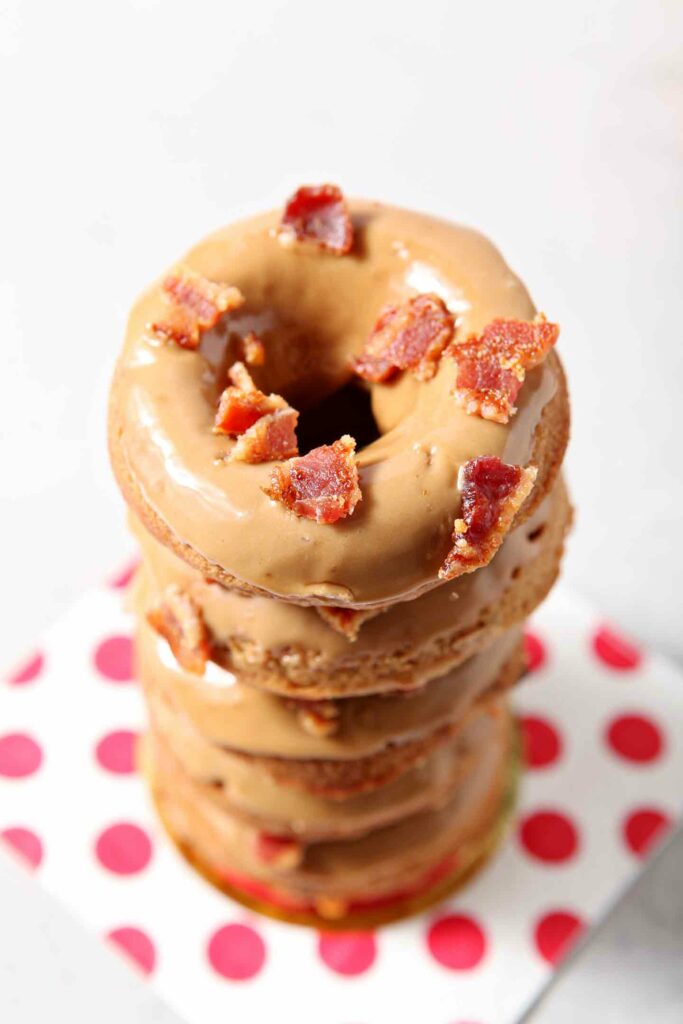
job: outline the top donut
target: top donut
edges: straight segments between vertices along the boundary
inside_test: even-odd
[[[365,608],[408,600],[450,578],[483,566],[492,558],[512,525],[531,514],[552,486],[566,446],[569,413],[563,371],[553,347],[559,329],[538,315],[527,292],[491,243],[478,233],[422,214],[364,201],[347,202],[335,186],[301,188],[284,208],[226,227],[206,238],[144,294],[134,306],[112,388],[109,437],[113,468],[126,499],[151,532],[207,576],[226,586],[301,603]]]

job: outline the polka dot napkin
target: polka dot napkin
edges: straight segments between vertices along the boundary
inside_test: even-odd
[[[127,573],[110,586],[87,594],[55,627],[32,657],[0,685],[0,835],[45,887],[143,972],[166,1002],[193,1024],[238,1020],[245,1024],[285,1018],[308,1024],[502,1024],[516,1020],[545,987],[559,961],[615,901],[680,814],[683,773],[683,676],[664,660],[641,651],[570,594],[559,589],[534,618],[526,639],[532,674],[516,691],[527,765],[516,823],[503,849],[470,886],[424,916],[370,933],[320,934],[260,918],[227,900],[189,870],[162,834],[134,768],[134,740],[143,723],[143,709],[131,673],[130,622],[120,606]]]

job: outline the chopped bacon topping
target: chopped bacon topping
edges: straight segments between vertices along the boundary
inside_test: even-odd
[[[202,333],[216,325],[221,315],[239,308],[245,299],[237,288],[220,283],[213,282],[185,266],[177,266],[164,280],[162,286],[169,309],[167,316],[151,324],[151,329],[154,333],[187,349],[196,349],[199,345]]]
[[[401,370],[410,370],[419,381],[427,381],[434,376],[443,351],[452,339],[454,330],[454,318],[440,298],[434,294],[426,293],[412,298],[402,305],[385,307],[365,344],[363,352],[353,362],[353,368],[358,375],[371,382],[385,382]]]
[[[303,859],[303,848],[295,839],[269,834],[265,832],[260,832],[256,834],[255,845],[255,852],[261,861],[281,870],[292,870],[299,866]]]
[[[537,473],[536,468],[508,465],[495,456],[481,456],[467,462],[460,468],[458,486],[461,493],[461,518],[454,521],[453,545],[439,572],[439,578],[448,580],[473,571],[489,562],[499,547],[518,510],[532,489]]]
[[[298,516],[314,520],[319,523],[330,524],[351,515],[362,497],[358,481],[358,472],[354,456],[356,441],[347,434],[330,445],[324,445],[314,449],[304,456],[291,459],[282,466],[276,466],[273,470],[269,487],[265,489],[270,498],[279,501]]]
[[[363,610],[321,605],[317,607],[318,613],[325,622],[352,642],[356,640],[362,624],[379,613],[379,609]]]
[[[295,712],[299,723],[305,732],[316,737],[328,737],[338,732],[340,712],[338,706],[334,700],[306,700],[294,698],[289,698],[284,701],[290,709]]]
[[[211,658],[211,645],[208,630],[200,610],[192,597],[176,584],[171,584],[165,589],[161,603],[147,613],[147,620],[154,630],[167,641],[178,663],[187,671],[197,674],[203,674],[208,660]]]
[[[481,335],[472,337],[463,342],[450,344],[447,354],[457,362],[457,374],[454,391],[457,403],[469,414],[476,414],[486,419],[505,424],[516,411],[514,404],[527,372],[539,364],[558,340],[560,326],[547,322],[542,314],[532,322],[512,319],[496,319],[487,325]]]
[[[315,243],[322,249],[337,255],[347,254],[353,246],[353,228],[345,200],[341,190],[335,185],[326,184],[318,186],[302,186],[288,199],[278,233],[281,240],[288,242],[295,240]]]
[[[297,454],[298,448],[295,432],[299,414],[279,395],[266,395],[256,388],[250,375],[242,363],[236,363],[228,370],[231,383],[221,395],[214,423],[213,432],[239,438],[229,456],[229,461],[241,461],[255,463],[289,458]]]
[[[239,437],[229,457],[229,461],[242,461],[250,463],[259,463],[287,459],[297,454],[298,448],[296,429],[299,413],[288,405],[259,419]]]
[[[246,364],[250,366],[263,366],[265,362],[265,349],[263,341],[252,331],[249,331],[242,340],[243,357]]]

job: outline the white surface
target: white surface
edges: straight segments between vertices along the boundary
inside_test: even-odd
[[[300,181],[338,180],[347,191],[416,206],[479,226],[497,241],[544,309],[563,324],[562,348],[574,396],[574,440],[567,465],[579,514],[566,568],[567,578],[593,597],[614,619],[657,646],[683,657],[678,590],[683,564],[679,535],[683,480],[678,417],[683,360],[678,324],[682,262],[680,189],[683,7],[674,1],[481,4],[442,2],[326,5],[311,2],[193,3],[2,3],[0,10],[0,86],[3,132],[0,201],[0,313],[3,371],[0,375],[0,459],[4,533],[0,662],[12,661],[59,611],[128,550],[121,507],[103,456],[106,388],[128,307],[136,291],[202,233],[233,217],[280,201]]]

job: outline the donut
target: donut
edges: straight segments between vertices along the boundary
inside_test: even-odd
[[[554,484],[567,442],[569,415],[564,374],[554,350],[523,361],[550,324],[539,318],[526,290],[484,236],[425,215],[356,200],[332,232],[344,245],[302,243],[308,221],[319,228],[320,219],[267,213],[222,229],[192,248],[181,265],[152,286],[134,306],[112,388],[108,441],[115,474],[125,498],[147,530],[205,576],[238,591],[302,604],[367,609],[413,599],[451,577],[489,562],[509,528],[532,515]],[[495,526],[480,536],[476,533],[477,503],[494,469],[510,478]],[[498,349],[501,323],[509,325],[510,350],[503,365]],[[429,344],[416,364],[408,350],[427,330]],[[340,493],[310,496],[316,486],[329,489],[333,477]]]
[[[164,826],[180,852],[214,885],[252,909],[318,928],[370,926],[425,907],[463,882],[493,852],[509,816],[517,773],[518,741],[507,693],[526,671],[522,625],[556,581],[572,511],[560,469],[570,429],[565,375],[555,348],[560,328],[536,310],[524,288],[489,241],[476,232],[421,214],[365,201],[348,201],[335,185],[299,188],[282,210],[254,217],[210,234],[146,291],[133,308],[111,391],[108,435],[111,461],[143,557],[127,601],[136,618],[135,667],[149,718],[139,760]]]
[[[544,598],[557,577],[566,534],[572,518],[564,482],[560,479],[529,519],[510,533],[490,565],[429,591],[413,601],[358,615],[359,620],[344,632],[332,617],[320,615],[318,609],[246,595],[214,584],[146,532],[135,518],[130,521],[132,530],[144,554],[144,565],[136,581],[133,604],[143,618],[160,603],[168,587],[179,587],[192,596],[205,621],[211,640],[211,659],[247,683],[279,694],[310,699],[330,698],[422,687],[431,679],[443,675],[486,646],[500,633],[522,622]]]
[[[419,909],[441,897],[493,850],[505,821],[514,777],[515,749],[510,719],[505,713],[492,717],[494,732],[482,737],[449,797],[441,806],[424,809],[361,835],[302,841],[265,835],[243,818],[226,814],[214,794],[188,777],[166,750],[151,737],[145,748],[145,768],[162,821],[181,851],[211,881],[233,897],[261,911],[297,923],[346,927],[389,920]]]
[[[348,698],[335,706],[334,731],[311,729],[307,717],[311,702],[293,702],[251,687],[213,664],[202,678],[180,668],[166,647],[145,626],[140,628],[137,647],[137,673],[145,691],[152,720],[180,761],[185,761],[193,749],[213,765],[212,779],[226,778],[249,765],[283,785],[336,798],[381,787],[460,734],[469,714],[492,695],[502,693],[517,681],[525,668],[520,632],[509,631],[493,644],[450,673],[411,695],[400,693]]]

